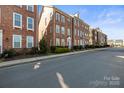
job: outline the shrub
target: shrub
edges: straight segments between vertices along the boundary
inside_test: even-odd
[[[74,51],[75,50],[78,50],[78,46],[73,46]]]
[[[110,45],[105,45],[105,47],[110,47]]]
[[[40,53],[47,53],[48,51],[48,47],[46,42],[44,38],[40,41],[39,45],[40,51]]]
[[[90,45],[91,48],[95,48],[95,46],[94,45]]]
[[[86,45],[85,47],[90,49],[95,48],[94,45]]]
[[[68,48],[68,46],[54,46],[57,48]]]
[[[95,48],[99,48],[100,46],[99,45],[95,45]]]
[[[56,47],[57,46],[51,46],[50,49],[51,52],[54,53],[55,53]]]
[[[83,46],[81,45],[77,47],[79,48],[77,49],[82,50],[83,48]]]
[[[55,51],[55,53],[63,53],[70,52],[70,49],[66,48],[56,48]]]
[[[11,57],[16,56],[16,51],[14,49],[10,49],[8,50],[4,50],[2,54],[2,57],[6,58],[10,58]]]
[[[82,50],[83,48],[83,46],[81,45],[79,46],[73,46],[73,49],[76,50]]]
[[[23,48],[17,52],[17,55],[26,55],[30,53],[28,52],[30,52],[28,48]]]
[[[85,45],[86,50],[87,49],[91,49],[96,47],[93,45]]]
[[[32,47],[30,51],[30,54],[38,54],[39,52],[38,47]]]

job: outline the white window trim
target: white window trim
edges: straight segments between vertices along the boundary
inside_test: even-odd
[[[61,33],[64,34],[65,34],[65,27],[63,25],[61,28]],[[63,31],[64,31],[64,32],[63,33]]]
[[[22,36],[20,35],[13,35],[13,42],[12,40],[13,44],[13,48],[15,48],[14,43],[14,36],[19,36],[20,38],[20,48],[22,48]]]
[[[22,15],[18,13],[14,12],[13,13],[13,27],[20,28],[22,29]],[[15,14],[19,15],[20,17],[21,15],[21,21],[20,19],[21,24],[20,22],[21,26],[16,26],[15,23]]]
[[[34,6],[32,5],[27,5],[27,10],[31,12],[35,12],[34,11]],[[32,11],[29,10],[28,7],[28,6],[32,6]]]
[[[56,21],[60,21],[60,15],[61,17],[60,13],[55,12],[57,13],[55,14],[56,18]]]
[[[61,46],[65,46],[65,39],[61,39]]]
[[[26,48],[29,48],[28,43],[28,37],[32,37],[32,47],[34,47],[34,37],[32,36],[27,36],[26,39]]]
[[[60,46],[60,38],[56,38],[56,46]],[[59,42],[57,44],[57,39]]]
[[[65,23],[65,16],[63,15],[61,15],[61,22],[64,23]]]
[[[60,25],[56,25],[56,33],[60,33]],[[58,30],[59,30],[59,31],[58,32]]]
[[[34,31],[34,18],[30,17],[27,17],[27,30],[31,30]],[[31,18],[33,23],[31,24],[33,24],[32,29],[28,28],[28,19]]]

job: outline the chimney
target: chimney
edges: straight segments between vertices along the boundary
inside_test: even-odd
[[[77,17],[79,18],[80,16],[79,17],[79,12],[73,15]]]

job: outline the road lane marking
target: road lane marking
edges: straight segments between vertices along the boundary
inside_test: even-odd
[[[39,62],[33,65],[33,69],[35,70],[39,68],[40,68],[40,64],[42,63]]]
[[[38,62],[37,64],[40,65],[42,63]]]
[[[115,57],[124,58],[124,56],[117,56]]]
[[[56,72],[57,77],[60,85],[61,85],[62,88],[69,88],[69,87],[64,81],[64,79],[62,75],[58,72]]]
[[[124,56],[115,56],[118,58],[122,58],[118,60],[116,61],[118,62],[124,62],[123,58],[124,60]]]

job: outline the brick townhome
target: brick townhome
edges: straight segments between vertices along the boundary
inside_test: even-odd
[[[9,49],[13,48],[17,51],[20,51],[24,49],[25,48],[30,48],[38,46],[39,41],[43,39],[43,36],[47,42],[48,46],[68,46],[69,48],[73,48],[71,47],[75,46],[93,45],[100,44],[98,45],[103,45],[107,44],[107,35],[106,35],[98,29],[90,29],[90,26],[81,19],[78,14],[72,15],[70,15],[60,10],[53,6],[42,6],[42,11],[40,12],[40,16],[38,15],[37,6],[35,5],[3,5],[5,6],[0,5],[0,53],[2,53],[5,49]]]
[[[107,35],[103,33],[100,29],[101,28],[97,28],[90,30],[92,31],[91,35],[92,33],[92,44],[95,45],[99,45],[104,46],[102,45],[107,45]]]
[[[82,45],[82,46],[87,44],[88,46],[89,42],[89,25],[84,22],[84,21],[79,18],[79,16],[74,15],[70,15],[60,10],[53,6],[43,6],[43,8],[40,16],[39,27],[39,42],[44,36],[46,41],[47,40],[48,45],[51,46],[69,46],[71,49],[73,45],[77,46]]]
[[[36,46],[37,40],[36,35],[37,37],[37,6],[33,5],[0,5],[0,41],[1,39],[0,44],[0,52],[4,51],[2,50],[13,48],[17,50],[20,50],[24,48],[30,48]]]
[[[43,6],[43,8],[41,14],[41,18],[39,24],[39,42],[43,37],[44,35],[46,42],[47,40],[48,46],[69,46],[67,45],[72,43],[71,37],[72,39],[72,17],[69,15],[60,10],[59,10],[56,8],[52,6]]]
[[[90,40],[89,36],[90,32],[89,29],[89,25],[86,23],[81,19],[80,20],[79,14],[77,14],[73,16],[73,42],[74,46],[78,46],[82,45],[80,46],[89,45],[89,38]]]

